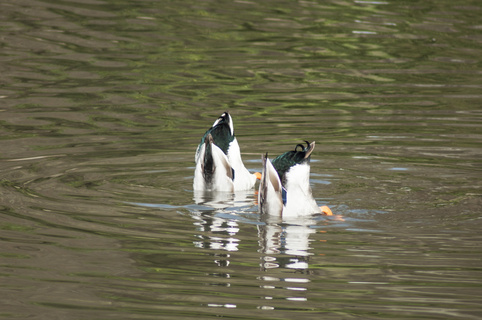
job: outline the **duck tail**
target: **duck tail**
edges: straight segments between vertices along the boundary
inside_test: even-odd
[[[211,134],[207,134],[205,137],[204,141],[205,149],[204,158],[201,160],[203,161],[202,170],[204,178],[207,183],[210,183],[214,174],[215,169],[213,155],[212,150],[213,138]]]

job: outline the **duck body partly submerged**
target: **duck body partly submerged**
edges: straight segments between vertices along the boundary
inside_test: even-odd
[[[259,189],[258,198],[259,208],[260,212],[272,215],[280,215],[284,217],[307,215],[312,214],[323,213],[313,197],[309,182],[310,170],[310,158],[315,146],[315,142],[310,143],[306,142],[306,147],[300,144],[296,146],[294,151],[288,151],[277,157],[271,162],[266,155],[262,157],[263,165],[263,170]]]
[[[228,112],[224,112],[213,124],[211,128],[206,131],[197,149],[195,157],[196,166],[194,176],[193,186],[194,190],[219,191],[233,192],[239,190],[247,190],[253,188],[256,181],[257,175],[249,172],[243,164],[239,145],[234,133],[234,127],[232,119]]]

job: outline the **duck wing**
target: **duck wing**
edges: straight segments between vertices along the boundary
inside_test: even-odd
[[[261,176],[258,194],[259,212],[274,215],[282,215],[283,206],[286,201],[286,191],[283,187],[279,177],[278,173],[274,167],[266,154],[262,156],[263,168]]]

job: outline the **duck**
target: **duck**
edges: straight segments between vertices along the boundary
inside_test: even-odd
[[[326,206],[319,207],[312,195],[312,191],[309,183],[310,169],[310,158],[315,146],[315,141],[311,142],[305,141],[306,145],[301,144],[297,144],[294,150],[283,153],[270,161],[267,153],[262,156],[262,161],[263,167],[260,180],[258,195],[259,212],[271,215],[286,217],[292,217],[315,214],[319,214],[332,215],[330,208]]]
[[[219,116],[203,136],[195,154],[195,161],[196,165],[194,174],[193,189],[201,191],[217,191],[232,192],[252,189],[256,182],[256,180],[261,178],[261,172],[251,173],[244,165],[242,160],[240,148],[234,132],[234,125],[231,115],[226,111]]]

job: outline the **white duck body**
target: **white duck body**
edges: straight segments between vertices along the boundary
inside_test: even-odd
[[[242,161],[239,145],[234,134],[234,127],[232,119],[228,112],[224,112],[213,124],[211,128],[207,130],[200,144],[197,149],[195,158],[196,166],[194,177],[193,186],[194,190],[226,191],[231,192],[241,190],[248,190],[254,187],[256,180],[256,175],[249,172],[245,167]],[[203,163],[209,163],[212,155],[214,167],[212,170],[216,173],[210,181],[210,172],[206,172],[206,168]],[[205,142],[208,135],[212,136],[212,145],[217,148],[211,147],[212,153],[206,151]],[[223,169],[218,170],[218,165],[227,169]],[[224,154],[225,158],[221,156],[218,151]],[[229,166],[231,170],[226,168]],[[215,158],[220,161],[215,161]]]
[[[233,192],[234,190],[233,173],[232,168],[227,157],[221,149],[213,143],[212,135],[208,134],[205,139],[205,143],[200,145],[196,153],[196,161],[195,176],[193,184],[194,190],[211,190]]]
[[[235,136],[233,140],[229,145],[227,156],[230,163],[235,172],[234,183],[234,191],[247,190],[253,188],[256,182],[256,175],[249,172],[244,165],[242,159],[239,145],[236,138]]]
[[[279,156],[271,162],[267,157],[263,157],[263,169],[258,196],[259,209],[261,213],[266,213],[272,215],[280,215],[284,218],[315,214],[321,211],[312,195],[311,188],[309,184],[310,166],[309,162],[311,154],[315,145],[314,141],[305,148],[301,145],[296,146],[295,151],[287,152]],[[296,150],[300,146],[302,150]],[[285,194],[283,197],[283,187]],[[280,189],[278,183],[282,186]]]
[[[309,161],[304,163],[295,165],[286,173],[286,183],[285,187],[287,191],[286,194],[286,203],[283,209],[283,217],[306,215],[320,213],[321,211],[312,195],[312,191],[309,183],[310,167]]]

